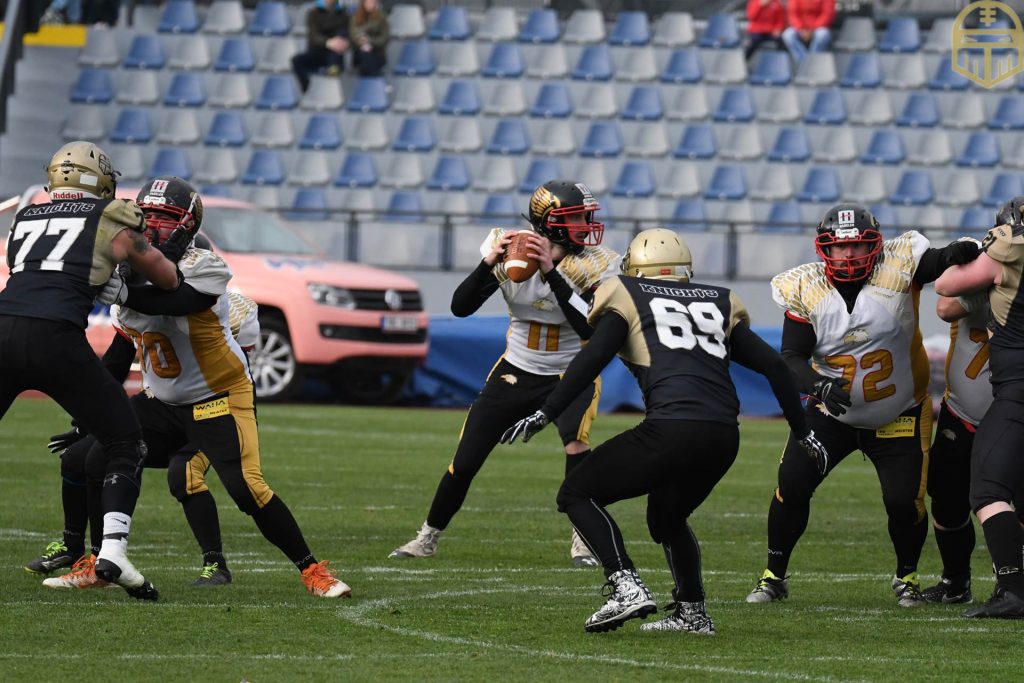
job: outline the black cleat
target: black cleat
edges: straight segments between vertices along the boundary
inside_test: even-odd
[[[75,551],[69,550],[62,541],[56,541],[48,544],[43,554],[28,563],[24,567],[25,571],[34,574],[43,575],[48,574],[57,569],[74,565],[84,554],[82,550]]]
[[[131,597],[136,599],[157,602],[159,595],[158,591],[149,580],[144,580],[141,586],[135,587],[122,586]]]
[[[1024,599],[1004,589],[997,585],[991,597],[986,602],[963,613],[964,618],[985,618],[1018,619],[1024,618]]]
[[[217,562],[213,562],[204,565],[199,576],[192,583],[193,586],[211,586],[226,585],[231,583],[232,579],[230,571],[224,566]]]
[[[967,604],[973,601],[970,579],[954,581],[943,576],[937,584],[921,591],[922,596],[927,603],[957,604]]]

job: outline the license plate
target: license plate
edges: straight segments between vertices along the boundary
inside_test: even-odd
[[[395,316],[383,315],[381,323],[381,328],[384,333],[415,333],[417,329],[416,317],[407,316]]]

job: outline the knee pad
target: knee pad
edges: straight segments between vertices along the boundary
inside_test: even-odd
[[[128,477],[134,481],[138,481],[140,472],[148,450],[145,442],[141,439],[135,440],[119,440],[106,445],[106,475],[116,474]]]
[[[558,511],[564,513],[570,505],[580,502],[583,498],[582,496],[568,488],[564,482],[560,487],[556,497],[556,503]]]
[[[84,485],[87,476],[86,465],[87,458],[94,441],[90,438],[85,438],[68,447],[61,456],[61,476],[67,481]]]

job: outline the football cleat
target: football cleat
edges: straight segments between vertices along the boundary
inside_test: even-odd
[[[111,586],[108,582],[102,580],[97,577],[95,571],[96,556],[90,554],[79,559],[72,567],[70,572],[61,576],[48,578],[41,583],[44,587],[56,589],[101,588]]]
[[[1008,591],[997,585],[991,597],[985,603],[964,612],[963,616],[969,618],[986,618],[1019,619],[1024,618],[1024,599]]]
[[[25,571],[35,574],[48,574],[56,569],[72,566],[84,556],[83,551],[70,551],[63,541],[56,541],[48,544],[42,555],[31,561],[24,566]]]
[[[654,632],[661,631],[688,632],[706,635],[715,635],[714,623],[706,612],[704,601],[698,602],[677,602],[671,603],[665,608],[671,611],[670,615],[662,619],[641,625],[641,631]]]
[[[943,576],[937,585],[921,590],[921,594],[925,601],[931,603],[958,604],[964,604],[972,602],[971,582],[969,578],[962,581],[953,581]]]
[[[436,552],[437,546],[439,538],[443,530],[429,526],[425,521],[420,530],[415,538],[402,546],[396,549],[389,554],[389,558],[432,557]]]
[[[192,586],[213,586],[230,584],[232,580],[231,574],[227,567],[217,562],[204,564],[199,576],[192,582]]]
[[[627,569],[613,573],[605,586],[604,595],[609,598],[605,605],[586,620],[584,627],[586,632],[604,632],[618,629],[625,621],[635,618],[645,618],[658,610],[649,591],[634,569]]]
[[[928,602],[923,596],[920,587],[920,582],[915,571],[901,578],[894,576],[891,583],[892,589],[898,599],[898,605],[901,607],[916,607],[924,605]]]
[[[574,566],[579,568],[588,567],[597,567],[600,563],[583,541],[575,529],[572,531],[570,554]]]
[[[302,580],[308,591],[314,596],[328,598],[351,598],[351,588],[346,584],[334,576],[333,571],[328,568],[328,560],[313,564],[302,571]]]
[[[753,590],[746,597],[746,603],[765,603],[784,600],[788,597],[788,577],[779,578],[770,571],[766,569]]]
[[[132,597],[137,599],[156,601],[158,597],[158,591],[141,573],[136,570],[126,555],[127,539],[104,539],[100,552],[95,564],[95,573],[99,579],[119,585]]]

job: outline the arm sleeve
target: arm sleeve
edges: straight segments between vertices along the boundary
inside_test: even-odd
[[[805,393],[810,393],[813,389],[813,384],[823,378],[808,364],[817,340],[812,324],[805,322],[798,321],[787,315],[784,321],[781,346],[781,356],[789,369],[795,377],[798,389]]]
[[[586,346],[577,354],[568,367],[560,382],[547,398],[541,410],[552,420],[561,414],[575,399],[600,373],[622,347],[628,337],[629,323],[618,314],[605,314],[598,320],[594,332]]]
[[[591,337],[593,330],[587,322],[588,304],[584,299],[573,290],[571,286],[555,268],[545,275],[559,305],[572,328],[584,341]]]
[[[482,259],[477,267],[460,283],[453,293],[451,304],[451,312],[458,317],[468,317],[477,311],[483,304],[498,288],[498,281],[493,276],[491,269]]]
[[[129,374],[131,365],[136,355],[134,344],[119,331],[102,357],[102,363],[108,371],[119,383],[123,383]]]
[[[730,338],[730,346],[731,358],[740,364],[766,377],[789,425],[794,433],[801,436],[805,435],[808,429],[798,389],[792,373],[780,354],[771,347],[745,324],[739,324],[734,328]]]
[[[137,286],[128,285],[128,297],[123,306],[148,315],[187,315],[195,313],[211,308],[217,302],[217,297],[197,291],[188,284],[181,284],[176,290],[170,291],[160,289],[151,285]]]

